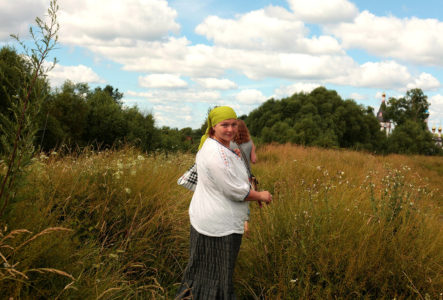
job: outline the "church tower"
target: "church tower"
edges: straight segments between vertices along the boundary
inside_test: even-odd
[[[392,124],[390,120],[385,117],[386,103],[386,95],[384,92],[382,95],[382,101],[379,109],[377,113],[377,118],[380,124],[380,130],[385,131],[386,135],[387,135],[391,134],[392,130]]]

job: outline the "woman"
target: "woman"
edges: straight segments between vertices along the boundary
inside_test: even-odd
[[[198,181],[189,209],[191,227],[190,240],[190,256],[188,264],[185,270],[183,279],[177,295],[177,300],[186,298],[207,300],[214,299],[235,299],[232,277],[244,230],[243,223],[247,220],[248,208],[248,201],[262,201],[269,204],[273,198],[268,191],[257,192],[250,189],[248,175],[244,164],[239,156],[229,148],[230,144],[237,132],[237,117],[233,109],[226,106],[211,109],[208,118],[208,128],[202,138],[196,158]]]
[[[230,148],[234,150],[237,154],[245,156],[248,170],[250,170],[250,164],[253,163],[255,164],[257,159],[255,151],[255,146],[250,136],[248,128],[243,120],[237,120],[237,133],[233,140],[230,144]],[[249,217],[244,223],[244,234],[247,236],[249,232]],[[261,203],[258,204],[261,206]]]

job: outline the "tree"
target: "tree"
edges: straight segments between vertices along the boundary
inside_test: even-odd
[[[123,110],[123,114],[124,118],[127,128],[127,132],[125,136],[125,141],[129,143],[139,147],[145,151],[150,151],[155,150],[156,144],[156,140],[158,139],[158,135],[157,130],[154,125],[154,119],[152,114],[142,115],[144,114],[140,113],[137,107],[134,107]]]
[[[109,147],[114,146],[117,141],[123,141],[126,133],[127,133],[127,125],[123,116],[121,104],[117,101],[114,98],[108,91],[96,88],[93,93],[88,96],[86,102],[89,107],[89,112],[87,120],[87,130],[84,135],[84,139],[89,143],[96,143],[102,145],[100,146]]]
[[[437,154],[441,151],[436,145],[432,138],[431,132],[425,128],[418,122],[411,120],[406,120],[405,122],[395,128],[395,129],[389,138],[388,149],[391,152],[403,154],[414,154],[433,155]]]
[[[263,138],[264,143],[273,141],[281,143],[292,142],[308,146],[312,145],[326,147],[343,147],[369,150],[374,151],[378,150],[381,144],[378,139],[383,137],[379,130],[378,121],[370,109],[356,104],[353,100],[343,100],[335,91],[320,87],[309,93],[296,93],[290,97],[279,100],[269,99],[258,108],[251,112],[246,121],[252,135]]]
[[[82,138],[87,130],[87,118],[90,111],[85,99],[89,89],[86,84],[75,84],[69,81],[66,81],[59,92],[52,95],[44,105],[40,117],[41,128],[39,132],[39,140],[44,150],[49,150],[54,148],[63,144],[70,146],[86,146],[86,141]]]
[[[394,98],[390,98],[387,105],[386,110],[386,117],[391,120],[392,120],[395,125],[396,126],[404,124],[408,120],[412,120],[410,121],[416,122],[425,127],[425,121],[429,116],[428,110],[429,104],[427,101],[427,97],[420,88],[408,90],[405,96],[398,99]]]
[[[55,0],[51,0],[48,12],[49,20],[45,23],[40,18],[36,18],[37,28],[37,33],[30,27],[30,33],[35,47],[30,49],[17,36],[13,36],[23,48],[27,69],[18,71],[19,80],[17,87],[12,87],[17,93],[10,94],[7,88],[3,89],[12,113],[12,117],[0,114],[0,118],[1,144],[4,151],[1,157],[7,165],[6,174],[0,174],[0,216],[2,215],[16,186],[16,181],[17,177],[23,174],[26,165],[30,163],[35,150],[34,145],[34,139],[38,128],[35,119],[47,94],[48,88],[45,78],[46,74],[53,66],[45,67],[44,63],[50,52],[55,46],[57,42],[59,26],[57,20],[57,16],[58,6]]]
[[[422,90],[417,88],[407,91],[406,96],[398,99],[394,98],[389,99],[386,109],[386,117],[394,122],[395,127],[391,135],[388,139],[388,148],[390,152],[410,154],[422,154],[429,155],[439,153],[436,147],[431,134],[428,129],[425,121],[429,116],[428,112],[429,104],[427,101],[427,97]]]

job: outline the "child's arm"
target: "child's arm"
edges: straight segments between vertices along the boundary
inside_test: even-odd
[[[255,146],[253,142],[252,143],[251,158],[250,156],[251,160],[251,163],[254,163],[255,165],[257,158],[255,150]]]

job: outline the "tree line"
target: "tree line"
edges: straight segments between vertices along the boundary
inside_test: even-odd
[[[394,128],[391,134],[387,135],[385,131],[380,130],[380,124],[374,113],[374,109],[370,106],[366,107],[358,104],[352,99],[343,100],[334,90],[328,90],[323,87],[319,87],[308,93],[296,93],[291,96],[280,100],[270,99],[244,117],[252,135],[259,137],[265,143],[273,142],[282,143],[290,142],[302,145],[335,148],[349,148],[383,154],[392,153],[433,155],[442,153],[441,148],[437,147],[425,120],[429,117],[427,97],[420,88],[407,91],[406,95],[398,99],[392,97],[382,108],[384,112],[384,118],[392,121]]]
[[[34,122],[38,123],[34,141],[35,147],[39,148],[44,151],[65,147],[71,150],[88,146],[102,149],[127,144],[139,147],[144,151],[189,151],[196,147],[194,141],[200,137],[201,132],[190,128],[178,129],[165,126],[160,128],[156,127],[152,113],[141,112],[137,107],[125,107],[122,102],[123,94],[117,89],[109,85],[92,89],[85,83],[74,83],[67,81],[59,88],[52,91],[46,78],[38,78],[37,84],[40,88],[33,89],[33,94],[30,98],[30,105],[38,109]],[[0,51],[0,113],[3,125],[15,119],[13,107],[16,98],[20,98],[24,81],[31,77],[31,67],[28,60],[18,54],[15,49],[8,47],[3,47]],[[4,150],[6,143],[2,143],[0,150]],[[45,99],[39,103],[38,99]]]
[[[248,126],[251,133],[258,143],[294,143],[299,145],[364,150],[376,153],[437,154],[441,152],[435,145],[424,121],[427,117],[428,99],[420,89],[409,90],[405,97],[399,99],[391,98],[386,106],[386,116],[393,120],[395,128],[392,134],[388,136],[380,130],[380,126],[372,108],[363,106],[350,99],[344,100],[335,91],[320,87],[309,93],[298,93],[280,100],[270,99],[247,115],[241,116]],[[144,151],[196,151],[205,123],[199,129],[183,128],[157,127],[152,113],[141,112],[137,107],[125,107],[122,102],[123,94],[118,89],[109,85],[92,89],[85,83],[75,84],[67,80],[60,88],[52,90],[46,78],[39,78],[37,83],[39,95],[30,95],[30,105],[35,104],[37,111],[35,120],[37,129],[34,141],[34,146],[46,152],[63,146],[71,150],[86,147],[106,148],[129,144],[139,147]],[[14,49],[9,47],[3,47],[0,51],[0,110],[2,125],[14,118],[12,106],[22,90],[23,80],[29,78],[30,69],[29,62]],[[40,103],[34,103],[32,99],[46,99]],[[6,143],[3,143],[0,149],[2,151]]]

